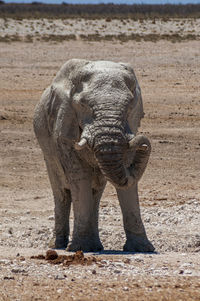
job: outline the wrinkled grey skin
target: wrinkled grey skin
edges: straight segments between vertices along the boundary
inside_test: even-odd
[[[108,179],[116,188],[117,193],[123,216],[123,222],[127,240],[124,246],[124,251],[143,252],[152,252],[154,248],[147,238],[140,214],[137,184],[146,167],[151,149],[150,141],[144,136],[135,136],[141,120],[144,114],[140,89],[133,70],[129,65],[105,61],[90,61],[74,59],[64,64],[56,76],[50,87],[46,89],[35,111],[34,122],[34,130],[41,148],[43,152],[53,192],[55,204],[55,223],[54,236],[50,247],[63,248],[68,247],[68,251],[99,251],[103,249],[99,236],[98,225],[98,218],[99,202]],[[74,219],[74,225],[72,241],[68,245],[69,229],[69,218],[71,203],[73,203]]]

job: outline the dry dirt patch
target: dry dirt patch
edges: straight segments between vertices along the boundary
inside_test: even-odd
[[[200,300],[199,280],[200,274],[200,257],[199,253],[200,241],[199,233],[200,225],[200,192],[199,185],[200,171],[199,167],[200,157],[199,79],[200,74],[199,41],[191,41],[174,44],[164,41],[156,43],[130,41],[126,43],[69,41],[62,43],[1,43],[0,54],[0,116],[0,156],[1,160],[0,173],[0,295],[2,300],[57,300],[61,299],[74,300],[113,300],[117,299],[138,300]],[[116,193],[112,186],[108,185],[101,202],[100,215],[100,236],[106,251],[104,254],[88,254],[104,261],[101,268],[95,264],[86,266],[80,265],[72,265],[65,267],[50,264],[44,261],[30,259],[31,255],[45,254],[52,232],[54,220],[52,195],[42,155],[32,131],[32,119],[34,108],[43,91],[50,83],[61,65],[72,57],[91,59],[104,59],[129,62],[134,68],[142,89],[144,102],[145,115],[140,131],[149,136],[152,143],[152,153],[148,168],[139,186],[139,190],[142,214],[149,238],[153,241],[159,254],[125,254],[121,253],[125,238],[123,231],[120,209],[116,199]],[[59,255],[71,255],[59,251]],[[73,224],[73,216],[70,217],[71,225]]]

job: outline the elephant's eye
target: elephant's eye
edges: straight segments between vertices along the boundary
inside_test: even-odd
[[[74,94],[73,99],[74,104],[80,106],[85,106],[87,102],[86,103],[86,99],[79,94]]]
[[[88,107],[88,103],[86,99],[82,97],[78,100],[78,103],[81,107],[86,108]]]

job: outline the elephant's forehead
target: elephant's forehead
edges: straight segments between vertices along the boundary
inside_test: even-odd
[[[83,82],[87,83],[87,88],[91,87],[91,89],[97,89],[101,88],[107,89],[113,89],[122,90],[126,91],[127,89],[133,91],[135,88],[135,78],[133,74],[126,70],[121,66],[118,65],[120,64],[115,64],[113,68],[110,68],[109,64],[108,66],[101,64],[97,67],[99,68],[93,67],[89,68],[83,72]]]
[[[133,73],[131,73],[122,66],[119,64],[111,62],[105,63],[107,62],[103,62],[97,63],[96,62],[92,64],[88,64],[82,71],[82,80],[92,85],[103,86],[101,85],[109,84],[112,86],[119,87],[124,84],[130,86],[135,80]]]
[[[105,69],[109,68],[110,69],[115,69],[115,68],[119,69],[119,68],[123,69],[123,66],[119,63],[114,62],[110,61],[90,61],[89,64],[86,65],[86,67],[91,68],[102,69],[106,68]]]
[[[97,77],[105,76],[109,76],[115,78],[129,75],[129,72],[122,66],[118,63],[103,61],[98,61],[96,62],[91,62],[91,63],[86,65],[83,69],[83,73],[88,74],[90,74]]]

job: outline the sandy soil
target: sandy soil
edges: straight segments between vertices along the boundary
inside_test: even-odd
[[[199,184],[200,172],[199,166],[200,158],[200,125],[199,78],[200,74],[199,41],[192,41],[177,43],[162,41],[156,43],[146,42],[94,42],[70,41],[61,43],[1,43],[0,48],[0,161],[0,275],[0,300],[148,300],[200,300],[200,188]],[[98,261],[88,265],[54,265],[44,260],[30,259],[32,255],[45,254],[54,223],[52,195],[42,155],[33,133],[32,126],[33,110],[43,91],[52,80],[55,74],[64,62],[72,57],[92,59],[107,59],[132,63],[143,91],[144,106],[146,114],[140,130],[150,137],[153,149],[149,165],[139,187],[142,215],[149,237],[156,247],[158,254],[126,254],[121,251],[125,239],[123,231],[121,215],[114,188],[109,184],[101,201],[100,220],[100,234],[105,250],[104,254],[94,254]],[[59,254],[66,253],[59,250]]]

